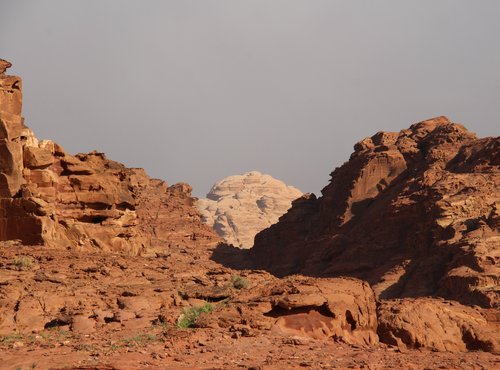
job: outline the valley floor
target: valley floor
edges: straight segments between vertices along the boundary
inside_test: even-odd
[[[489,369],[500,368],[500,358],[490,353],[482,352],[453,353],[411,350],[379,344],[371,347],[355,346],[328,340],[320,340],[280,335],[265,329],[247,329],[235,326],[224,328],[208,323],[201,328],[178,328],[175,324],[185,308],[205,302],[193,292],[199,287],[212,287],[208,298],[216,309],[221,305],[231,305],[234,298],[228,298],[227,283],[236,272],[251,284],[261,284],[268,275],[259,271],[234,271],[207,259],[211,252],[207,249],[186,250],[181,246],[172,246],[167,254],[143,257],[127,257],[122,255],[27,247],[5,244],[0,249],[0,369],[254,369],[329,368],[376,369],[392,368],[397,369]]]

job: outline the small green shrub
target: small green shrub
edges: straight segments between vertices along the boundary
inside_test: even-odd
[[[193,307],[186,309],[184,309],[177,322],[177,327],[183,329],[192,327],[196,322],[197,318],[203,313],[210,313],[215,309],[211,303],[207,303],[200,307]]]
[[[249,284],[246,278],[243,277],[239,275],[233,275],[231,278],[231,282],[233,287],[236,289],[244,289],[248,288]]]
[[[17,270],[30,269],[33,267],[34,261],[32,257],[26,256],[21,256],[23,257],[19,257],[14,260],[13,263]]]
[[[19,333],[12,333],[14,334],[7,335],[3,337],[0,339],[0,343],[9,344],[13,343],[14,342],[20,341],[23,339],[23,335]]]

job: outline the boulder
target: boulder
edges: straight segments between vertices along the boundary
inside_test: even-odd
[[[374,293],[367,283],[354,279],[345,278],[329,279],[307,279],[297,277],[290,280],[288,288],[282,295],[276,297],[271,300],[273,309],[265,314],[278,317],[270,330],[291,336],[303,336],[315,339],[325,339],[332,338],[347,343],[368,346],[378,344],[377,329],[377,322]]]
[[[482,310],[478,308],[468,307],[455,302],[428,298],[421,298],[417,299],[403,299],[383,301],[378,308],[378,314],[379,320],[378,333],[381,341],[398,346],[403,349],[410,348],[425,348],[438,351],[461,352],[469,350],[480,350],[497,353],[500,349],[500,339],[498,335],[500,328],[500,316],[497,310]]]
[[[54,160],[54,156],[49,149],[38,147],[31,147],[27,146],[23,151],[24,161],[24,167],[32,169],[41,168],[47,167],[53,164]]]
[[[293,276],[281,279],[267,277],[267,281],[257,283],[247,291],[239,292],[237,300],[233,299],[233,303],[213,314],[212,320],[218,320],[218,326],[233,328],[239,325],[248,325],[252,328],[270,330],[275,334],[287,337],[326,340],[332,340],[363,346],[370,346],[378,344],[376,307],[374,293],[367,283],[351,278],[318,279],[299,276]]]

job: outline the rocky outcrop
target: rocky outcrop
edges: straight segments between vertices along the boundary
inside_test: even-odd
[[[48,140],[39,141],[25,125],[21,115],[22,101],[21,78],[4,74],[10,63],[0,60],[0,240],[19,240],[24,244],[76,249],[93,249],[122,252],[133,255],[153,252],[163,241],[180,244],[197,244],[197,240],[217,242],[218,238],[209,228],[202,224],[191,197],[189,186],[180,184],[169,188],[163,181],[151,179],[141,169],[130,169],[119,163],[108,159],[103,153],[93,152],[86,154],[69,155],[60,145]]]
[[[397,346],[402,350],[410,348],[424,348],[441,351],[459,352],[469,350],[480,350],[497,353],[500,351],[500,341],[498,335],[500,327],[498,310],[485,310],[464,306],[455,302],[426,298],[417,299],[389,300],[381,302],[378,308],[379,324],[378,333],[383,342]]]
[[[8,62],[0,59],[0,196],[10,197],[19,191],[22,181],[22,171],[18,164],[23,162],[23,155],[22,146],[29,136],[29,132],[24,125],[21,115],[22,103],[22,84],[21,79],[15,76],[11,76],[5,75],[6,69],[12,65]]]
[[[197,325],[202,327],[225,328],[241,331],[264,330],[283,337],[325,340],[332,340],[363,346],[372,346],[378,344],[376,307],[374,293],[368,284],[357,279],[349,278],[317,279],[300,276],[294,276],[279,280],[261,272],[253,273],[245,273],[248,287],[237,289],[227,285],[216,287],[211,286],[203,280],[189,284],[181,294],[186,299],[205,299],[213,301],[231,300],[232,304],[221,307],[209,316],[198,321]]]
[[[178,183],[168,187],[164,181],[147,177],[143,169],[136,169],[131,179],[136,195],[136,211],[138,219],[138,228],[142,235],[147,236],[149,247],[146,252],[150,254],[164,253],[166,249],[174,245],[200,249],[208,252],[207,245],[214,245],[221,241],[210,227],[202,223],[200,215],[196,207],[196,198],[191,196],[192,187],[185,183]]]
[[[478,138],[461,125],[453,123],[443,116],[418,123],[398,133],[381,132],[356,144],[350,160],[333,172],[331,182],[323,189],[321,198],[308,195],[294,201],[291,209],[274,225],[258,234],[251,255],[257,265],[279,275],[299,273],[321,276],[352,276],[368,281],[379,298],[417,297],[435,295],[485,307],[499,307],[498,268],[500,181],[500,138]]]
[[[281,294],[272,296],[270,300],[272,310],[265,315],[277,318],[271,327],[271,331],[291,336],[308,337],[316,339],[326,339],[333,338],[347,343],[370,346],[378,343],[377,330],[377,319],[373,292],[367,283],[354,279],[341,278],[331,279],[316,279],[296,277],[287,281]],[[275,288],[272,293],[280,291]]]
[[[198,199],[198,207],[206,224],[212,227],[227,243],[240,248],[252,248],[255,234],[273,224],[290,208],[292,201],[302,195],[299,190],[267,175],[254,171],[241,175],[231,176],[217,182],[208,194],[206,199]]]

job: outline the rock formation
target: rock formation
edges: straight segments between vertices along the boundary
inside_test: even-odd
[[[163,181],[149,178],[142,169],[129,169],[97,152],[70,155],[52,141],[39,141],[23,123],[21,79],[4,74],[10,63],[0,60],[0,351],[4,368],[67,368],[82,369],[178,368],[180,364],[192,368],[348,368],[460,368],[465,363],[475,368],[494,368],[498,363],[499,342],[498,277],[498,139],[476,139],[473,134],[443,118],[422,122],[398,134],[380,133],[357,144],[350,161],[332,173],[332,181],[319,200],[309,193],[293,201],[293,207],[275,224],[258,235],[254,249],[242,250],[221,244],[213,229],[202,223],[188,184],[167,185]],[[232,182],[216,185],[207,202],[215,206],[214,220],[221,215],[246,232],[247,223],[267,220],[269,210],[285,212],[280,191],[268,177],[252,172]],[[219,250],[235,256],[234,262],[250,263],[248,256],[276,274],[299,272],[320,277],[294,275],[280,278],[258,269],[230,269],[215,262]],[[239,209],[240,219],[230,209],[249,205],[259,210],[252,217],[250,208]]]
[[[240,248],[249,248],[253,246],[254,236],[260,231],[274,224],[290,207],[293,200],[300,197],[302,193],[297,189],[269,176],[256,171],[241,175],[231,176],[217,182],[208,194],[206,199],[198,199],[198,207],[205,223],[213,228],[227,243]]]
[[[86,154],[69,155],[60,145],[48,140],[39,141],[25,125],[21,115],[22,103],[21,78],[4,74],[10,63],[0,60],[0,240],[20,239],[24,245],[45,245],[64,248],[95,249],[124,252],[133,255],[153,252],[160,241],[179,243],[196,244],[196,240],[218,240],[214,233],[202,223],[190,194],[191,188],[185,184],[179,184],[169,188],[163,181],[151,179],[140,169],[130,169],[117,162],[107,159],[103,153],[94,152]]]
[[[435,350],[455,352],[470,350],[480,350],[500,353],[500,339],[498,335],[500,324],[497,310],[482,310],[477,307],[467,307],[452,301],[424,298],[417,299],[390,300],[382,301],[378,308],[379,335],[382,341],[398,346],[403,349],[412,348],[431,348]]]
[[[498,260],[500,244],[499,224],[500,186],[500,138],[479,139],[461,125],[453,123],[443,116],[411,125],[409,129],[396,133],[381,132],[356,144],[349,161],[334,171],[329,185],[324,188],[319,199],[309,193],[294,201],[292,207],[278,223],[256,235],[255,246],[249,252],[257,267],[266,269],[277,275],[300,274],[325,277],[352,276],[369,282],[379,300],[378,313],[378,333],[381,341],[398,346],[402,350],[424,347],[436,350],[455,351],[474,350],[499,351],[498,332],[500,297]],[[440,297],[457,301],[447,301],[429,297]]]
[[[499,278],[498,257],[500,242],[499,228],[500,176],[500,138],[479,139],[461,125],[452,123],[444,116],[417,123],[398,133],[381,132],[356,144],[349,161],[334,171],[330,183],[322,191],[322,196],[318,200],[311,194],[294,201],[291,209],[274,225],[258,234],[251,253],[258,265],[278,275],[301,273],[319,276],[353,276],[367,281],[372,285],[377,296],[383,298],[419,297],[432,295],[487,307],[499,307]]]

